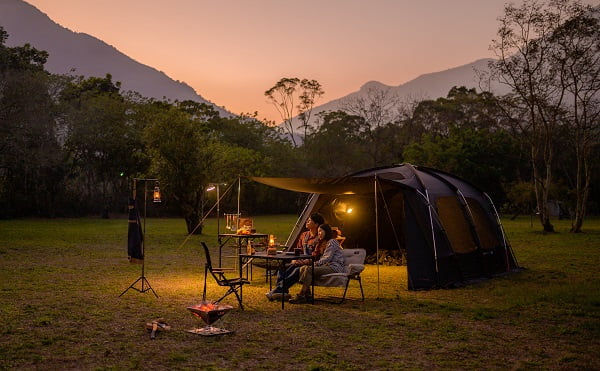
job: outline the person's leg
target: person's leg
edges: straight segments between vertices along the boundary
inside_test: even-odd
[[[306,280],[308,278],[310,278],[311,273],[312,275],[311,266],[305,265],[300,268],[299,282],[303,284]]]
[[[280,267],[277,271],[277,278],[275,286],[272,290],[266,293],[266,297],[270,300],[275,300],[280,298],[280,295],[284,293],[283,288],[283,282],[286,276],[289,274],[288,271],[292,265],[286,265]]]
[[[302,288],[299,294],[294,298],[290,299],[290,303],[304,303],[308,302],[311,295],[312,275],[313,275],[312,266],[302,266],[300,273],[300,280],[299,280],[302,284]],[[328,266],[320,266],[314,268],[315,279],[322,275],[335,272]]]
[[[293,265],[289,265],[282,270],[278,270],[278,274],[276,283],[275,288],[272,292],[288,292],[289,287],[293,285],[294,283],[298,282],[299,272],[299,266]]]
[[[282,294],[286,296],[285,300],[289,299],[289,289],[293,284],[297,283],[299,278],[300,273],[300,266],[293,265],[289,265],[284,269],[278,271],[278,276],[276,285],[274,289],[266,294],[267,298],[270,300],[279,300]]]
[[[312,267],[307,265],[305,265],[300,267],[299,274],[299,282],[302,283],[302,287],[300,293],[297,295],[304,296],[305,294],[305,282],[309,282],[309,287],[310,285],[312,274]]]
[[[283,280],[288,274],[288,271],[292,265],[286,265],[282,267],[281,267],[277,270],[277,274],[276,287],[280,287]]]
[[[302,284],[301,291],[294,297],[289,300],[290,303],[295,304],[305,303],[307,302],[305,290],[305,282],[311,282],[310,278],[312,274],[311,270],[311,266],[304,265],[300,267],[299,274],[299,280]]]
[[[282,288],[283,293],[288,293],[290,287],[299,281],[300,273],[300,266],[290,266],[286,271],[281,283],[280,287]]]
[[[311,292],[312,280],[313,273],[310,266],[307,266],[308,268],[304,278],[302,282],[303,283],[303,287],[301,292],[303,292],[305,296],[311,296]],[[322,266],[318,266],[314,267],[314,279],[317,280],[320,276],[335,272],[332,268],[327,265]]]

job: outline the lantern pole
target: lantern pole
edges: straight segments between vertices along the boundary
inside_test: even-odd
[[[147,208],[147,192],[148,194],[147,182],[152,181],[156,183],[153,189],[153,203],[161,203],[161,198],[158,179],[147,179],[133,178],[133,193],[134,207],[137,207],[136,197],[137,187],[137,181],[144,181],[144,211],[143,216],[144,220],[142,226],[143,233],[142,234],[140,243],[141,247],[141,276],[119,295],[119,298],[130,289],[143,293],[149,291],[151,291],[158,298],[157,294],[151,286],[145,275],[145,247],[146,245],[145,240],[146,230]],[[136,285],[139,281],[141,284],[141,288],[137,288]],[[135,222],[135,223],[139,223],[139,215]],[[133,220],[129,220],[130,224]]]

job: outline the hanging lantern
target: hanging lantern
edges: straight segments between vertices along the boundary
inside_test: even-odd
[[[158,180],[155,184],[155,186],[153,192],[153,202],[156,203],[161,203],[161,195]]]

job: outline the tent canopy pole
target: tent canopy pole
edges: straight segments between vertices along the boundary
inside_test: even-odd
[[[237,222],[236,231],[238,230],[240,226],[239,223],[241,215],[240,212],[240,204],[241,186],[241,176],[238,176],[238,185],[237,204]]]
[[[380,280],[379,257],[379,229],[378,218],[377,185],[377,173],[374,176],[374,191],[375,213],[375,223],[376,245],[376,255],[377,277],[377,298],[381,297],[380,296]]]

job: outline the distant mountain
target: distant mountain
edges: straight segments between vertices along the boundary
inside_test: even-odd
[[[357,91],[340,98],[315,107],[312,112],[311,119],[311,124],[315,124],[317,113],[321,112],[342,110],[350,102],[367,97],[370,91],[387,91],[389,96],[394,96],[402,102],[419,101],[429,99],[436,99],[442,97],[446,97],[451,88],[455,86],[464,86],[468,88],[475,88],[480,91],[477,71],[488,71],[488,62],[493,61],[490,59],[480,59],[472,63],[438,72],[431,73],[422,75],[412,80],[398,86],[391,86],[375,81],[371,81],[366,83]],[[491,90],[496,94],[505,94],[509,91],[507,87],[496,84],[491,86]],[[294,127],[299,129],[301,124],[297,117],[294,120]]]
[[[52,73],[61,74],[73,73],[77,75],[103,77],[109,72],[113,77],[113,81],[120,81],[123,90],[137,91],[144,96],[159,99],[167,98],[173,100],[191,100],[211,104],[224,116],[231,116],[231,113],[200,96],[187,84],[169,78],[165,73],[138,62],[120,52],[115,48],[96,38],[87,34],[74,32],[59,25],[38,9],[22,0],[0,0],[0,24],[9,34],[7,46],[20,46],[27,43],[38,49],[47,51],[50,55],[45,68]],[[371,89],[387,90],[401,101],[412,101],[445,97],[453,86],[478,87],[476,70],[486,71],[489,59],[482,59],[465,65],[437,72],[422,75],[399,86],[391,86],[375,81],[365,83],[360,89],[341,98],[330,101],[314,108],[311,123],[315,125],[316,113],[343,109],[350,101],[367,96]],[[493,91],[497,93],[507,93],[506,87],[494,86]],[[294,118],[295,126],[300,127],[300,120]]]
[[[56,74],[67,74],[74,70],[73,74],[88,77],[103,77],[109,72],[112,76],[114,81],[120,81],[123,90],[136,91],[146,97],[161,99],[166,98],[172,100],[190,100],[213,105],[224,116],[232,116],[229,112],[200,96],[188,85],[183,82],[173,80],[163,72],[138,62],[122,53],[115,48],[96,38],[87,34],[74,32],[54,22],[46,15],[33,6],[21,0],[0,0],[0,24],[9,34],[6,45],[10,47],[21,46],[28,43],[37,49],[46,51],[50,54],[45,66],[47,71]]]

